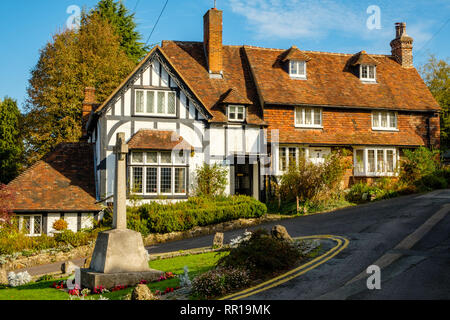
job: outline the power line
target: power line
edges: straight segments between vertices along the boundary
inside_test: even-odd
[[[137,0],[136,4],[133,10],[134,13],[136,13],[136,10],[140,2],[140,0]]]
[[[435,34],[420,48],[416,53],[416,57],[420,56],[422,53],[421,54],[417,54],[419,52],[423,50],[442,30],[447,24],[450,20],[450,17]]]
[[[146,42],[145,45],[147,45],[157,26],[166,8],[169,1],[170,0],[166,0],[166,2],[157,20],[155,25],[154,25],[153,29]]]

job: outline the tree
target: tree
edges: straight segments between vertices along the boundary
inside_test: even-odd
[[[205,163],[202,167],[200,167],[196,170],[197,182],[195,193],[199,196],[218,196],[222,195],[226,187],[228,181],[227,177],[228,175],[228,171],[226,167],[221,166],[217,164],[211,165]]]
[[[22,167],[23,153],[24,147],[20,128],[22,116],[17,106],[17,102],[10,98],[5,98],[3,102],[0,99],[0,124],[1,122],[0,131],[0,183],[4,183],[7,184],[17,176]]]
[[[113,27],[104,19],[97,14],[82,15],[80,30],[66,30],[55,35],[52,40],[41,50],[39,60],[32,72],[28,88],[28,97],[26,107],[27,114],[25,120],[27,150],[27,162],[32,163],[39,159],[57,145],[63,142],[77,142],[81,136],[82,130],[82,102],[84,98],[84,87],[97,87],[97,101],[103,102],[136,65],[125,53],[120,46],[120,38],[116,35]]]
[[[442,109],[441,120],[441,146],[444,150],[450,148],[450,65],[444,60],[438,60],[434,55],[430,55],[428,62],[420,69],[420,71],[424,80],[434,97],[440,105]]]
[[[108,21],[114,28],[116,35],[120,36],[120,45],[130,59],[137,63],[145,56],[149,49],[149,48],[139,41],[143,38],[140,33],[135,30],[137,26],[134,19],[135,19],[134,13],[130,13],[121,0],[100,0],[92,12],[93,14],[97,14]]]

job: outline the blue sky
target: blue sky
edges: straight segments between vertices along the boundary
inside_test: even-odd
[[[390,54],[389,42],[394,38],[394,22],[407,22],[407,33],[415,39],[414,48],[415,67],[424,65],[430,52],[442,59],[450,58],[450,0],[444,0],[365,0],[353,1],[319,0],[217,0],[217,7],[224,11],[224,43],[236,45],[246,44],[274,48],[288,48],[295,44],[301,49],[319,51],[350,53],[366,50],[370,53]],[[18,100],[20,107],[24,103],[30,71],[37,62],[40,50],[53,35],[64,28],[70,15],[66,10],[72,5],[89,8],[96,4],[97,0],[42,0],[38,1],[20,0],[1,0],[0,5],[0,40],[2,45],[0,52],[0,97],[9,96]],[[181,40],[202,41],[203,15],[213,4],[214,0],[170,0],[168,5],[149,43],[158,43],[162,40]],[[136,18],[139,30],[146,40],[150,33],[166,0],[124,0],[130,10],[136,9]],[[377,11],[367,10],[371,6],[379,7],[380,16],[378,28],[368,28],[367,21]]]

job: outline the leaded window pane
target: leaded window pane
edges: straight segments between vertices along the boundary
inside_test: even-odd
[[[40,216],[34,216],[34,234],[36,235],[40,235],[42,232],[42,217]]]
[[[147,113],[155,113],[155,92],[153,91],[147,91]]]
[[[146,171],[146,193],[157,193],[157,168],[147,168]]]
[[[158,153],[156,152],[147,152],[147,154],[146,163],[151,164],[157,164],[158,162],[157,156],[158,158]]]
[[[369,78],[371,79],[375,79],[375,66],[369,66]]]
[[[298,64],[298,74],[301,75],[305,75],[305,62],[303,61],[299,61]]]
[[[31,231],[31,217],[29,216],[25,216],[23,217],[22,228],[22,232],[25,234],[29,235]]]
[[[141,167],[134,167],[132,168],[133,172],[133,179],[132,192],[135,193],[143,193],[143,168]]]
[[[136,112],[139,113],[143,113],[144,111],[144,92],[142,91],[136,91]]]
[[[165,92],[158,92],[157,97],[158,97],[157,101],[158,100],[157,104],[158,106],[158,113],[160,114],[164,114],[165,112]]]
[[[143,163],[144,160],[143,159],[144,154],[141,152],[136,152],[132,153],[132,163],[136,163],[139,164]]]
[[[172,168],[161,168],[161,184],[160,189],[161,193],[172,193]]]
[[[364,66],[361,67],[362,73],[362,78],[368,78],[368,73],[367,66],[362,65]]]
[[[161,152],[161,163],[166,164],[171,164],[172,162],[172,153],[170,152]]]
[[[290,165],[292,165],[296,164],[297,160],[296,159],[296,150],[298,149],[294,148],[289,148],[289,161]]]
[[[177,114],[176,113],[176,96],[175,92],[169,92],[168,95],[168,114],[173,115]]]
[[[186,193],[186,169],[184,168],[175,168],[175,193],[179,194],[183,194]]]

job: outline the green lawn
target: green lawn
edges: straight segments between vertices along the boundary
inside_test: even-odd
[[[221,257],[228,253],[213,253],[185,256],[168,259],[152,261],[148,264],[151,268],[167,272],[171,272],[178,275],[184,273],[184,267],[188,265],[191,280],[197,275],[205,272],[211,269]],[[36,283],[32,283],[18,288],[0,287],[0,300],[66,300],[70,298],[67,293],[49,287],[57,280],[54,281],[44,281]],[[169,280],[152,283],[148,285],[152,292],[156,290],[164,291],[168,287],[176,288],[179,284],[179,279],[175,278]],[[111,300],[121,300],[126,295],[132,292],[132,287],[125,290],[104,294],[103,296]]]

